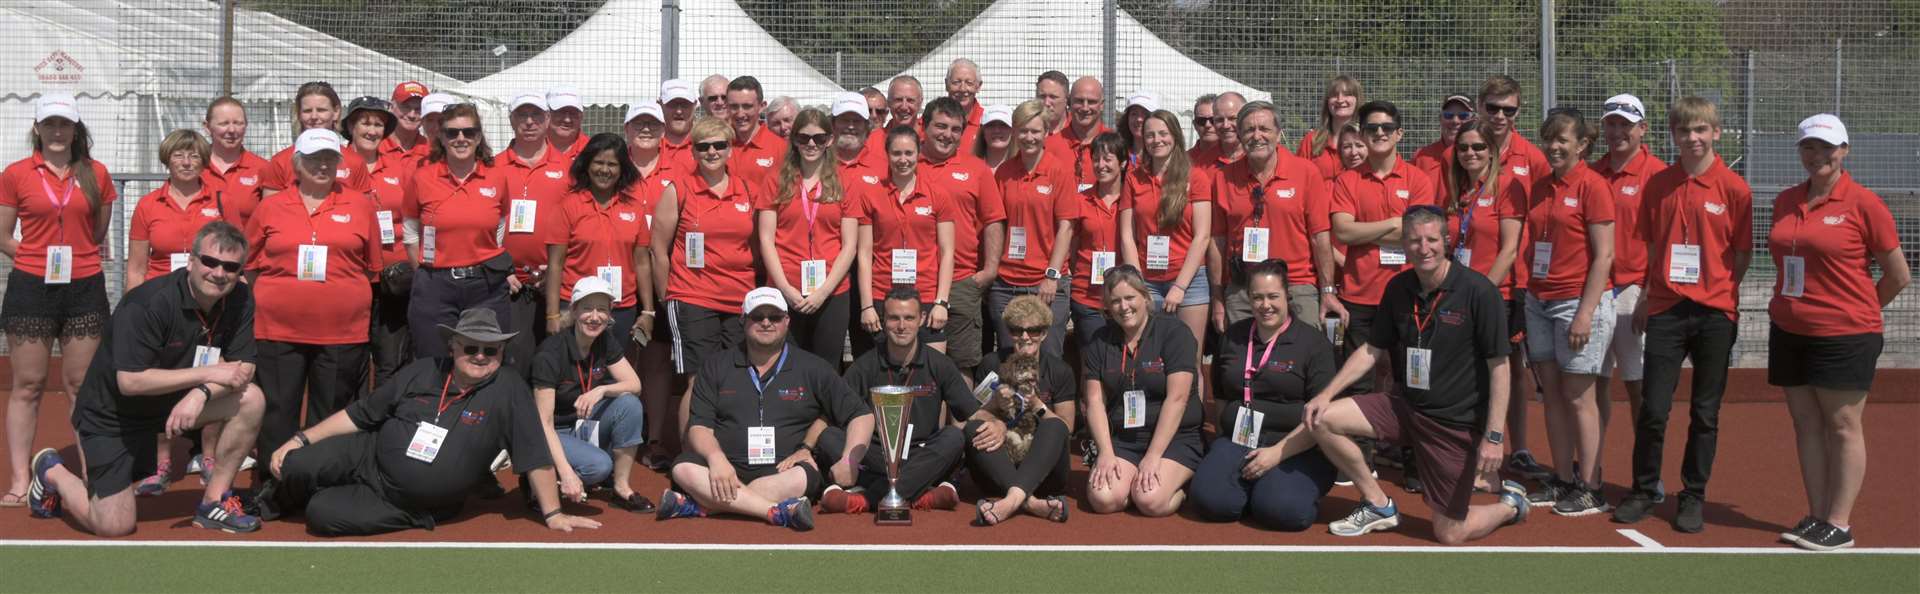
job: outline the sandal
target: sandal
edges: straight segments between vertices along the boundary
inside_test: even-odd
[[[28,503],[26,494],[10,492],[0,496],[0,508],[10,508],[25,507]]]
[[[976,516],[971,525],[977,527],[990,527],[998,524],[1001,520],[995,513],[991,511],[993,505],[999,501],[998,499],[981,499],[976,506]]]
[[[1068,499],[1065,495],[1055,495],[1045,499],[1048,509],[1048,514],[1044,517],[1048,520],[1055,523],[1064,523],[1068,520],[1070,507]]]

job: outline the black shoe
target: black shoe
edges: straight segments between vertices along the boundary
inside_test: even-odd
[[[1653,498],[1643,493],[1635,492],[1622,502],[1613,510],[1612,520],[1617,523],[1630,524],[1639,522],[1646,517],[1657,503]]]
[[[1791,544],[1797,544],[1811,532],[1821,521],[1812,516],[1808,516],[1801,519],[1794,527],[1788,531],[1780,533],[1780,541]]]
[[[1854,546],[1854,541],[1851,537],[1850,530],[1844,530],[1826,522],[1819,522],[1794,544],[1800,548],[1815,551],[1832,551],[1844,548],[1850,548]]]
[[[613,506],[632,512],[646,514],[655,513],[658,508],[651,500],[636,492],[626,497],[621,497],[616,493],[611,502]]]
[[[260,487],[247,496],[242,496],[244,513],[258,517],[262,521],[270,521],[278,519],[282,515],[276,498],[279,486],[277,479],[268,478],[260,483]]]
[[[1546,507],[1556,505],[1565,495],[1569,491],[1576,487],[1555,477],[1543,481],[1541,488],[1528,493],[1527,498],[1529,505],[1533,507]]]
[[[1575,486],[1563,493],[1563,497],[1555,503],[1553,510],[1556,515],[1572,517],[1580,517],[1605,512],[1607,508],[1599,490]]]
[[[1703,514],[1704,502],[1699,498],[1683,494],[1678,499],[1679,510],[1672,523],[1673,527],[1680,532],[1689,533],[1701,533],[1704,529],[1704,521]]]
[[[1424,484],[1416,472],[1412,471],[1410,466],[1407,472],[1403,479],[1403,487],[1406,492],[1414,494],[1422,493],[1424,490]]]

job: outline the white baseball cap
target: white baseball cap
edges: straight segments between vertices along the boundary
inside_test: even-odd
[[[556,87],[549,90],[544,98],[547,109],[556,111],[562,109],[569,108],[584,111],[583,101],[578,91],[570,87]]]
[[[832,104],[831,116],[836,118],[844,114],[855,114],[865,120],[869,118],[868,104],[864,95],[856,92],[846,92],[838,95]]]
[[[509,112],[516,110],[520,107],[530,105],[534,106],[545,112],[548,108],[544,94],[527,92],[516,95],[509,102]]]
[[[1150,113],[1160,110],[1160,99],[1158,94],[1150,91],[1142,90],[1137,90],[1127,97],[1127,110],[1137,106],[1145,109]]]
[[[311,155],[327,151],[340,152],[343,143],[341,137],[332,130],[323,128],[317,128],[304,131],[298,136],[294,145],[295,152],[302,155]]]
[[[763,286],[750,291],[745,297],[742,308],[742,314],[746,315],[763,306],[772,306],[783,312],[787,312],[787,306],[785,298],[778,289]]]
[[[660,104],[644,100],[639,100],[629,106],[622,121],[631,123],[634,119],[643,115],[651,115],[656,121],[664,122],[664,112]]]
[[[662,106],[675,100],[684,100],[694,104],[698,104],[698,93],[692,82],[681,78],[676,78],[663,81],[660,87],[659,102]]]
[[[440,114],[449,107],[460,102],[453,95],[442,93],[431,93],[422,98],[421,111],[422,117],[429,115]]]
[[[1004,105],[995,105],[983,107],[983,113],[981,121],[982,126],[992,123],[998,123],[1011,126],[1012,109]]]
[[[612,301],[619,301],[619,296],[614,294],[612,288],[606,281],[596,276],[584,276],[577,281],[573,287],[569,303],[570,307],[577,305],[586,298],[595,295],[605,295]]]
[[[1640,99],[1631,94],[1620,94],[1607,99],[1603,106],[1603,118],[1610,116],[1619,116],[1632,123],[1638,123],[1644,120],[1645,114],[1644,106]]]
[[[1832,114],[1822,113],[1808,117],[1799,123],[1800,136],[1798,141],[1803,141],[1811,138],[1820,140],[1834,146],[1849,145],[1849,137],[1846,127],[1839,117]]]
[[[35,124],[51,117],[60,117],[76,123],[82,121],[77,108],[77,102],[74,96],[69,93],[53,92],[55,93],[43,93],[35,103]]]

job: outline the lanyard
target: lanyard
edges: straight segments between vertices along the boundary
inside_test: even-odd
[[[823,190],[818,181],[811,185],[811,191],[804,187],[798,192],[802,205],[802,211],[806,219],[807,241],[807,259],[813,259],[815,251],[815,225],[820,204],[817,200]]]
[[[326,211],[333,192],[331,190],[328,195],[322,197],[320,203],[313,208],[312,212],[306,213],[305,221],[310,231],[310,245],[320,246],[318,239],[318,227],[315,222],[315,218],[320,216]],[[305,198],[301,196],[301,206],[303,210],[305,206],[304,202]],[[338,191],[336,185],[334,191]]]
[[[1433,298],[1429,303],[1429,310],[1423,315],[1421,311],[1421,303],[1418,298],[1413,305],[1413,312],[1412,319],[1416,327],[1415,342],[1416,349],[1424,345],[1425,329],[1432,320],[1434,313],[1438,310],[1438,306],[1444,297],[1445,290],[1437,290]]]
[[[576,363],[575,367],[577,384],[578,389],[582,395],[591,388],[588,382],[588,373],[592,367],[591,363],[592,354],[589,352],[586,359],[580,363],[587,363],[587,365],[581,365]]]
[[[208,347],[213,345],[214,331],[219,321],[224,309],[225,300],[223,298],[216,303],[213,317],[210,323],[208,318],[202,314],[198,308],[194,308],[194,312],[199,321]]]
[[[40,180],[50,203],[54,206],[54,219],[58,233],[58,242],[64,243],[64,210],[70,204],[73,192],[77,184],[76,180],[70,177],[62,181],[65,192],[55,201],[53,186],[46,180],[46,175],[43,170],[40,174]]]
[[[441,416],[448,407],[447,396],[452,377],[451,371],[443,383],[443,388],[437,405],[436,416],[433,423],[438,427]],[[463,390],[454,396],[454,400],[457,402],[465,399],[474,389],[470,387]]]
[[[611,244],[605,261],[607,266],[614,266],[614,257],[630,244],[624,244],[616,239],[622,236],[614,219],[619,215],[613,209],[620,203],[625,194],[624,192],[617,192],[602,206],[590,191],[586,196],[588,202],[594,213],[606,226],[604,233],[594,234],[584,234],[590,237],[597,235],[603,235],[607,243]],[[573,237],[580,237],[583,233],[574,233]],[[590,238],[585,240],[589,242],[595,241]]]
[[[917,181],[914,190],[903,198],[898,191],[899,187],[889,188],[898,223],[891,234],[897,236],[891,245],[898,246],[910,245],[909,238],[911,234],[911,219],[908,215],[911,211],[909,206],[914,196],[918,194]]]
[[[1124,385],[1124,389],[1131,389],[1135,386],[1135,382],[1139,352],[1138,346],[1129,346],[1123,343],[1122,348],[1122,367],[1124,371],[1126,380]],[[1141,331],[1140,340],[1144,342],[1153,316],[1149,315]],[[1124,342],[1124,331],[1122,337]]]
[[[901,363],[897,369],[906,370],[905,377],[901,378],[895,376],[892,370],[888,370],[888,377],[892,384],[902,386],[912,386],[911,382],[913,376],[912,361],[910,360]]]
[[[1479,199],[1485,194],[1486,186],[1483,182],[1474,192],[1466,197],[1466,205],[1461,215],[1455,248],[1468,247],[1471,234],[1474,213]]]
[[[790,345],[783,345],[782,350],[772,373],[763,380],[759,374],[757,366],[748,364],[750,377],[756,390],[759,412],[758,410],[759,425],[764,425],[764,391],[777,377],[783,369],[788,357]]]
[[[1561,179],[1555,178],[1549,185],[1549,193],[1545,198],[1548,202],[1548,207],[1545,219],[1540,226],[1538,241],[1551,241],[1552,231],[1557,222],[1556,220],[1559,207],[1562,200],[1557,191]]]
[[[1283,318],[1283,324],[1265,348],[1261,358],[1257,364],[1252,359],[1253,346],[1257,338],[1255,325],[1249,325],[1249,336],[1246,351],[1246,360],[1243,369],[1243,404],[1250,404],[1252,391],[1252,381],[1259,370],[1265,367],[1270,358],[1273,348],[1278,342],[1282,334],[1290,327],[1291,315]]]

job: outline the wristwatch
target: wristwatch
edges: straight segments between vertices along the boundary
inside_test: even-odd
[[[1062,278],[1062,273],[1057,269],[1049,268],[1045,270],[1045,278],[1051,280],[1058,280]]]
[[[1331,286],[1325,286],[1320,288],[1320,293],[1328,295],[1337,295],[1339,292],[1337,287],[1329,285]]]
[[[1502,432],[1498,431],[1488,431],[1485,436],[1487,442],[1496,445],[1501,445],[1504,441],[1504,436]]]

